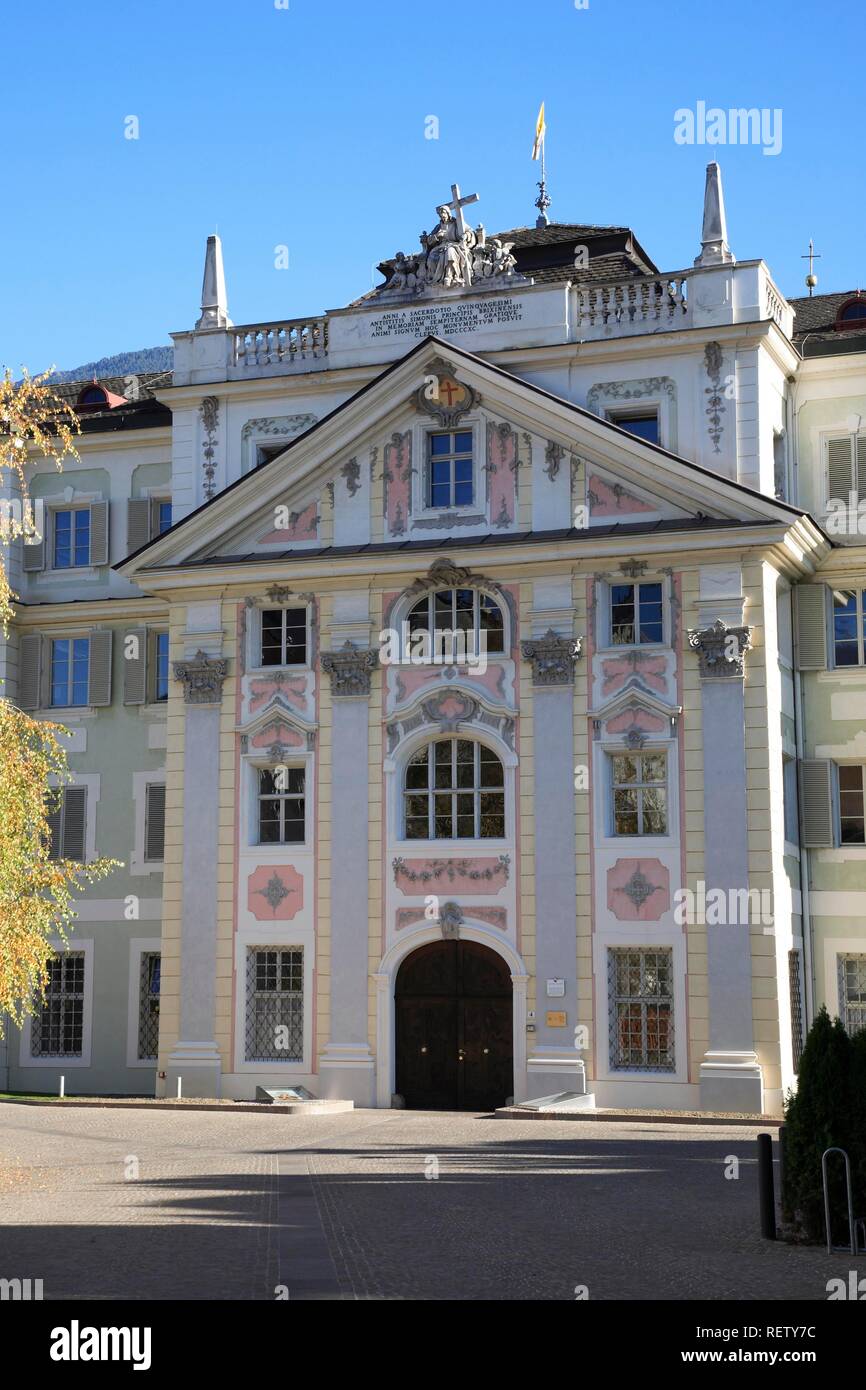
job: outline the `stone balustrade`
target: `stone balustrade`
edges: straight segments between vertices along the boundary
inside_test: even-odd
[[[638,277],[604,284],[580,285],[576,287],[578,336],[582,338],[617,336],[630,333],[644,333],[666,329],[675,330],[691,326],[690,308],[686,295],[688,272],[669,275]]]
[[[308,366],[314,362],[324,362],[328,352],[328,320],[324,317],[236,327],[233,331],[232,367],[244,370],[283,366]]]

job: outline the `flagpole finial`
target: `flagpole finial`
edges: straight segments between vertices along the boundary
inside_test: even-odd
[[[534,204],[539,209],[539,215],[536,221],[536,227],[541,228],[549,224],[547,210],[551,203],[547,190],[545,160],[545,142],[546,132],[545,105],[542,100],[537,119],[532,155],[533,160],[541,159],[541,179],[538,184],[539,195]]]

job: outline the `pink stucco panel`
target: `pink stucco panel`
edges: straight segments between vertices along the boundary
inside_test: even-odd
[[[654,714],[648,710],[639,706],[629,706],[607,721],[606,728],[606,734],[611,735],[629,732],[633,729],[648,733],[667,733],[668,722],[663,716]]]
[[[258,544],[275,544],[298,540],[311,540],[316,539],[318,532],[318,503],[316,499],[299,512],[290,514],[288,526],[284,529],[273,529],[258,538]]]
[[[669,870],[656,858],[627,858],[618,860],[607,872],[607,907],[619,921],[658,921],[670,909],[671,903]]]
[[[618,483],[609,483],[597,475],[591,474],[588,481],[587,492],[591,516],[596,517],[652,512],[659,509],[639,499]]]
[[[294,677],[282,674],[274,677],[253,678],[250,682],[249,713],[253,715],[263,709],[278,695],[289,705],[303,711],[306,705],[306,676]]]
[[[304,896],[303,878],[292,865],[259,865],[249,877],[247,887],[247,908],[258,921],[290,921],[303,908]]]
[[[269,723],[252,738],[251,743],[252,748],[266,748],[277,742],[293,748],[306,746],[306,738],[296,729],[281,720],[276,720]]]
[[[638,649],[626,652],[621,656],[602,659],[603,695],[608,697],[623,688],[629,680],[636,676],[650,689],[662,694],[667,693],[667,663],[665,654],[651,655]]]
[[[385,495],[385,513],[390,536],[404,535],[407,531],[411,507],[411,431],[401,434],[395,434],[383,450],[383,472]]]
[[[514,522],[516,501],[516,474],[515,463],[517,448],[517,434],[511,429],[503,429],[491,423],[487,431],[487,450],[489,501],[488,519],[491,525],[502,529]]]

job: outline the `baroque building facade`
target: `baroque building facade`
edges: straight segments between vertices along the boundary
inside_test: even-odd
[[[124,866],[85,893],[68,951],[58,954],[45,1004],[7,1043],[0,1084],[19,1090],[143,1093],[235,1097],[292,1086],[360,1105],[482,1109],[561,1093],[594,1096],[597,1105],[778,1113],[795,1076],[805,1026],[823,1001],[855,1029],[866,1018],[866,552],[858,502],[866,502],[866,300],[856,293],[787,301],[762,260],[737,261],[728,246],[719,172],[708,167],[700,252],[689,271],[661,273],[628,228],[546,223],[492,237],[470,225],[456,185],[419,253],[383,262],[381,287],[322,318],[236,326],[229,320],[219,240],[209,239],[201,311],[194,330],[174,334],[173,373],[70,386],[84,427],[79,457],[58,474],[33,469],[32,494],[42,505],[41,539],[8,555],[19,606],[0,672],[8,698],[66,727],[73,780],[53,821],[54,852],[78,859],[114,855]]]

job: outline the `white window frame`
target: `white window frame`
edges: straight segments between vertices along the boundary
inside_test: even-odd
[[[621,407],[612,405],[604,407],[604,418],[619,427],[625,429],[629,428],[623,422],[630,419],[654,416],[657,424],[658,441],[649,441],[636,434],[635,438],[646,444],[653,444],[657,447],[664,447],[662,415],[660,402],[648,401],[646,403],[635,401],[629,405]]]
[[[419,523],[416,529],[423,530],[425,522],[430,523],[443,516],[486,518],[487,504],[485,484],[486,474],[486,432],[484,421],[478,412],[472,412],[462,417],[456,425],[449,427],[430,420],[414,425],[412,433],[413,465],[411,476],[411,517],[408,521]],[[470,432],[472,436],[472,478],[473,500],[470,504],[462,504],[445,508],[431,506],[428,501],[430,493],[429,483],[430,475],[429,439],[434,434]]]
[[[84,711],[93,708],[90,704],[90,686],[92,651],[92,630],[46,636],[48,649],[47,658],[48,663],[47,684],[48,702],[45,708],[53,713],[59,711]],[[83,705],[62,704],[53,705],[53,663],[55,642],[62,641],[74,642],[77,640],[86,640],[88,644],[88,686],[87,699]],[[67,696],[70,692],[72,681],[72,658],[70,652],[70,674],[67,686]]]
[[[256,601],[255,605],[247,609],[247,652],[246,673],[260,678],[274,672],[304,673],[312,670],[313,638],[312,606],[309,602],[297,601],[288,601],[284,603],[272,603],[266,597]],[[301,609],[306,610],[306,659],[304,663],[295,663],[288,665],[261,665],[262,645],[262,613],[266,611]]]
[[[845,850],[866,851],[866,842],[845,842],[842,838],[842,810],[841,803],[842,789],[840,781],[840,773],[843,768],[850,767],[858,767],[861,772],[861,794],[864,805],[864,815],[866,815],[866,762],[855,759],[833,760],[831,782],[832,786],[836,847]]]
[[[161,937],[145,938],[137,937],[130,940],[127,1030],[127,1055],[126,1064],[129,1068],[155,1071],[157,1064],[156,1060],[138,1058],[138,1048],[141,959],[143,955],[153,953],[162,954]]]
[[[413,757],[426,749],[428,757],[428,784],[426,788],[410,789],[405,786],[405,779],[411,759],[407,759],[403,769],[401,832],[404,839],[411,842],[406,834],[406,801],[411,795],[423,796],[427,803],[428,831],[431,814],[435,821],[436,794],[452,797],[451,819],[454,824],[453,797],[461,795],[461,789],[455,786],[437,792],[435,785],[435,754],[431,751],[433,746],[445,743],[453,745],[460,741],[471,742],[473,749],[473,787],[463,789],[463,794],[473,796],[473,825],[479,824],[481,815],[481,797],[486,793],[497,796],[501,795],[503,803],[503,829],[506,825],[506,777],[505,768],[497,752],[479,740],[457,732],[438,737],[416,749]],[[499,762],[503,775],[501,789],[495,786],[485,787],[482,782],[482,768],[480,750],[485,746]],[[504,837],[473,837],[415,837],[425,842],[456,844],[485,842],[490,839],[497,840]],[[455,751],[452,747],[451,759],[452,771],[456,768]],[[434,784],[431,788],[431,778]]]
[[[487,598],[496,604],[502,619],[502,650],[497,652],[487,651],[487,658],[491,661],[504,661],[510,657],[511,647],[510,613],[507,605],[499,595],[478,585],[466,584],[465,589],[474,593],[475,597],[472,628],[475,654],[479,653],[480,616],[481,598]],[[423,601],[428,604],[428,613],[437,593],[446,592],[455,593],[460,585],[432,587],[426,591],[400,603],[395,610],[395,619],[399,640],[400,664],[410,666],[418,664],[404,647],[403,636],[403,622],[408,624],[412,611]],[[433,664],[454,664],[445,660]]]
[[[44,568],[54,574],[87,573],[95,569],[91,561],[92,549],[92,528],[91,501],[76,500],[68,502],[52,502],[46,506],[48,521],[48,551]],[[84,565],[55,566],[56,542],[56,515],[61,512],[80,512],[87,511],[89,515],[88,536],[88,562]],[[74,555],[74,542],[72,549]]]
[[[267,853],[271,848],[284,851],[307,847],[309,843],[309,819],[307,809],[307,769],[305,761],[286,760],[283,764],[268,763],[256,768],[255,807],[255,828],[257,833],[256,846]],[[261,804],[260,775],[263,771],[274,772],[277,767],[285,767],[288,772],[300,770],[303,774],[304,790],[299,796],[303,803],[304,817],[304,834],[302,841],[264,841],[260,840],[261,822]],[[274,793],[277,799],[297,799],[298,793],[287,791]]]
[[[671,762],[668,747],[648,744],[638,748],[608,746],[605,750],[605,797],[609,838],[617,842],[654,843],[671,843]],[[664,833],[643,834],[639,832],[634,835],[620,834],[615,827],[614,760],[617,756],[641,758],[646,756],[663,757],[665,765],[665,779],[664,784],[666,815],[666,829]],[[638,789],[651,785],[659,784],[634,783]],[[643,813],[639,810],[639,821]]]
[[[441,839],[405,839],[404,794],[406,766],[413,755],[426,744],[439,740],[438,730],[429,726],[405,741],[393,758],[384,760],[384,769],[388,783],[387,797],[390,844],[403,854],[415,857],[440,857],[447,855],[466,857],[472,854],[496,854],[510,852],[515,840],[517,756],[492,736],[482,737],[475,730],[455,731],[442,736],[448,738],[466,738],[486,745],[495,753],[504,769],[505,815],[505,834],[504,838],[447,840]]]
[[[21,1031],[19,1062],[21,1068],[43,1069],[48,1068],[64,1073],[70,1069],[78,1069],[91,1066],[93,1009],[94,938],[80,938],[77,933],[69,943],[69,950],[84,953],[84,987],[82,1041],[82,1052],[80,1057],[69,1056],[57,1057],[34,1057],[30,1055],[33,1018],[29,1016],[25,1018]],[[51,937],[49,943],[57,953],[62,954],[66,947],[59,937]]]
[[[629,413],[640,414],[656,413],[659,421],[659,434],[658,447],[677,452],[676,401],[676,385],[671,377],[663,377],[594,383],[587,394],[589,408],[597,412],[601,418],[617,423],[612,417]]]
[[[866,631],[864,631],[864,618],[866,618],[866,577],[843,582],[835,586],[825,585],[827,591],[826,596],[825,620],[827,626],[828,668],[840,672],[860,673],[861,677],[866,676]],[[858,662],[850,665],[836,663],[835,613],[834,588],[852,588],[857,596],[856,611],[858,643]]]
[[[679,747],[676,737],[664,738],[653,735],[639,748],[632,749],[619,738],[600,738],[592,741],[593,821],[597,845],[601,845],[620,856],[631,853],[637,856],[646,856],[652,851],[674,850],[680,844]],[[667,785],[667,831],[665,835],[626,836],[614,834],[611,756],[633,753],[664,755],[666,759]]]
[[[245,788],[241,808],[240,844],[242,851],[267,859],[277,857],[290,862],[294,857],[314,854],[314,837],[316,821],[314,754],[294,749],[283,763],[274,763],[268,755],[252,754],[243,755]],[[304,808],[304,842],[280,843],[262,843],[259,839],[259,771],[273,769],[278,766],[290,768],[302,767],[305,773]]]
[[[863,963],[862,968],[866,976],[866,941],[863,941],[861,950],[856,952],[852,951],[840,952],[837,956],[837,992],[839,996],[839,1016],[846,1030],[853,1035],[848,1028],[848,1021],[846,1015],[848,1007],[848,1000],[841,997],[842,991],[838,987],[844,977],[843,962],[853,957],[860,957]],[[863,1010],[863,1021],[862,1026],[866,1028],[866,993],[862,1004],[858,1004],[851,1006]]]
[[[135,816],[134,837],[134,844],[127,872],[135,877],[156,873],[161,875],[164,870],[164,861],[145,860],[146,830],[147,786],[151,784],[166,784],[166,772],[164,767],[155,770],[139,771],[133,773],[133,800]],[[166,829],[166,844],[168,841],[168,830]]]
[[[621,653],[634,650],[663,652],[671,648],[671,610],[669,577],[662,574],[645,573],[635,577],[625,574],[602,581],[599,606],[602,632],[605,640],[600,649],[606,655]],[[614,586],[633,585],[636,589],[642,584],[657,584],[661,585],[662,642],[619,644],[613,643],[613,610],[612,591]]]

